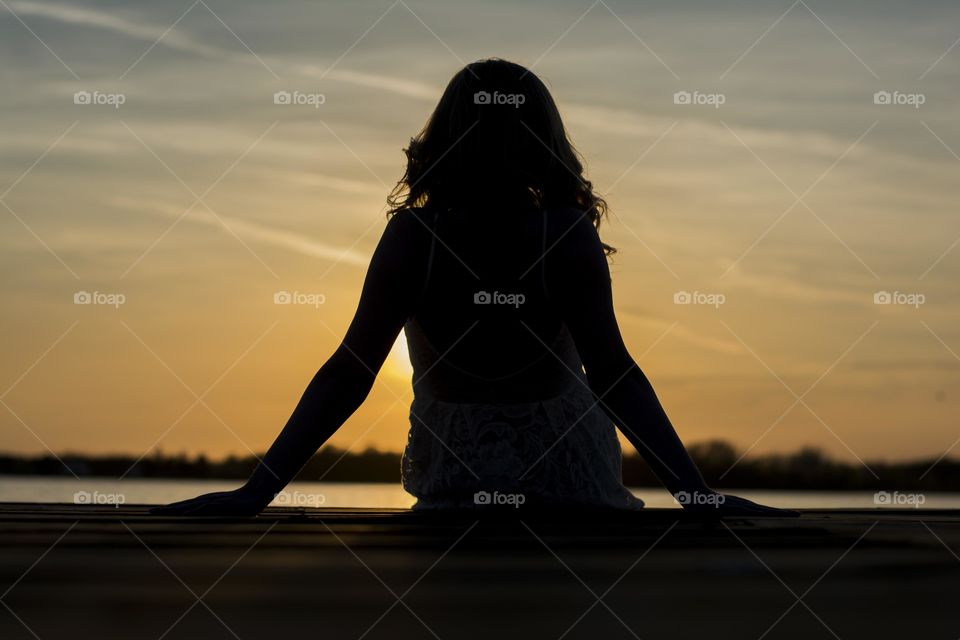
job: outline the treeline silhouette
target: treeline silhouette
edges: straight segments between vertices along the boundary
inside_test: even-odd
[[[945,458],[937,462],[935,458],[908,462],[849,462],[834,460],[817,448],[806,448],[790,454],[770,454],[741,457],[743,453],[725,441],[711,441],[692,445],[688,449],[710,486],[719,487],[796,490],[874,490],[883,489],[945,491],[960,491],[960,461]],[[169,454],[157,452],[141,459],[133,456],[115,455],[100,456],[67,454],[62,456],[45,455],[33,457],[8,454],[0,456],[0,475],[72,476],[71,472],[79,476],[196,479],[246,479],[258,462],[254,456],[239,457],[231,456],[214,461],[203,455]],[[396,483],[400,481],[400,454],[369,449],[356,453],[328,446],[319,451],[303,469],[297,479],[303,481]],[[638,455],[625,455],[623,461],[623,479],[628,486],[659,486],[658,482]]]

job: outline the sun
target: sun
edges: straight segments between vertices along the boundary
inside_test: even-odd
[[[411,363],[407,344],[405,334],[401,332],[393,346],[386,361],[384,368],[384,372],[393,377],[401,378],[406,381],[410,380],[413,373],[413,368]]]

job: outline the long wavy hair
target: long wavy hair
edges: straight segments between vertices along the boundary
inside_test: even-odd
[[[584,177],[582,160],[569,138],[556,105],[548,89],[538,77],[523,66],[500,59],[486,59],[469,64],[453,76],[425,127],[404,150],[407,160],[405,172],[388,198],[389,215],[414,207],[448,209],[487,206],[545,209],[560,207],[572,207],[582,211],[598,229],[607,213],[607,202],[593,191],[592,183]],[[606,254],[612,254],[616,250],[604,243]]]

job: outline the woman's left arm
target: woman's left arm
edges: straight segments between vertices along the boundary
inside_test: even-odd
[[[245,484],[237,490],[203,495],[193,499],[151,509],[151,513],[159,515],[255,515],[268,505],[276,494],[287,485],[314,454],[339,428],[365,400],[384,361],[409,315],[417,292],[422,288],[420,263],[425,262],[425,253],[422,249],[424,228],[414,219],[415,212],[402,212],[391,218],[371,260],[356,313],[340,346],[314,376],[282,431]]]

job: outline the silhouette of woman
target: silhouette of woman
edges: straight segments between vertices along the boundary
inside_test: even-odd
[[[659,478],[688,510],[714,509],[721,514],[786,515],[790,513],[711,491],[687,453],[649,383],[624,346],[614,313],[607,256],[615,250],[601,242],[597,232],[608,206],[593,191],[547,87],[527,68],[495,58],[469,64],[452,78],[427,125],[406,150],[407,170],[390,197],[390,218],[369,267],[356,314],[340,347],[316,374],[281,433],[244,487],[153,509],[157,514],[252,515],[261,511],[365,399],[400,330],[404,328],[414,371],[411,426],[402,465],[403,486],[418,499],[415,508],[467,508],[502,503],[544,507],[603,507],[635,509],[644,505],[622,485],[617,426]]]

